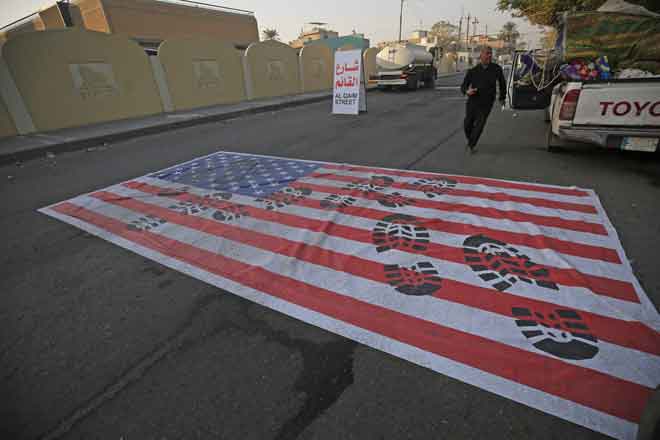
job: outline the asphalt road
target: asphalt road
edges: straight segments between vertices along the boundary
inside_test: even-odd
[[[539,113],[513,114],[494,110],[477,155],[466,155],[462,132],[463,100],[455,88],[458,78],[442,79],[439,90],[369,94],[369,113],[358,117],[331,116],[329,101],[134,139],[91,152],[81,151],[0,168],[0,227],[3,246],[0,275],[0,439],[62,438],[67,439],[441,439],[537,439],[602,438],[598,434],[287,317],[180,274],[36,212],[40,207],[219,150],[431,171],[595,188],[619,233],[638,278],[656,305],[660,304],[660,274],[657,257],[660,244],[660,162],[657,155],[625,154],[588,148],[553,154],[543,150],[546,125]]]

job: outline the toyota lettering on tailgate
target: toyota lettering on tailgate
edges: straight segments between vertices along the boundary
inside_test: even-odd
[[[651,101],[641,102],[643,101],[621,101],[619,102],[608,101],[604,102],[600,102],[601,110],[602,110],[601,115],[604,116],[612,115],[621,117],[626,116],[641,116],[646,112],[654,117],[660,117],[660,101],[655,102]]]

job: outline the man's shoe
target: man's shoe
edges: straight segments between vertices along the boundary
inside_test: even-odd
[[[468,142],[466,145],[466,152],[472,153],[473,149],[473,148]]]
[[[471,153],[473,154],[477,152],[478,151],[478,147],[475,145],[476,146],[472,146],[471,149]]]

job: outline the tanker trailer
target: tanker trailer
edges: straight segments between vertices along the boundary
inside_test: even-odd
[[[435,84],[436,74],[433,55],[423,46],[405,43],[396,43],[388,45],[379,52],[376,59],[378,68],[378,72],[370,80],[377,83],[379,89],[406,88],[410,90],[415,90],[423,86],[427,88],[433,88]]]

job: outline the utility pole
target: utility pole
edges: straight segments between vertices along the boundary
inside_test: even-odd
[[[470,40],[469,42],[469,37],[470,31],[469,33],[470,28],[470,24],[471,16],[472,15],[468,14],[466,26],[466,46],[469,50]]]
[[[476,33],[477,31],[477,25],[481,22],[477,19],[476,15],[473,22],[473,37],[477,35]]]
[[[462,30],[462,26],[464,17],[462,16],[461,16],[459,21],[458,36],[457,41],[459,51],[462,40],[461,41]]]
[[[403,17],[403,13],[404,1],[406,0],[401,0],[400,13],[400,21],[399,36],[399,40],[397,41],[401,42],[402,40],[402,27]]]

